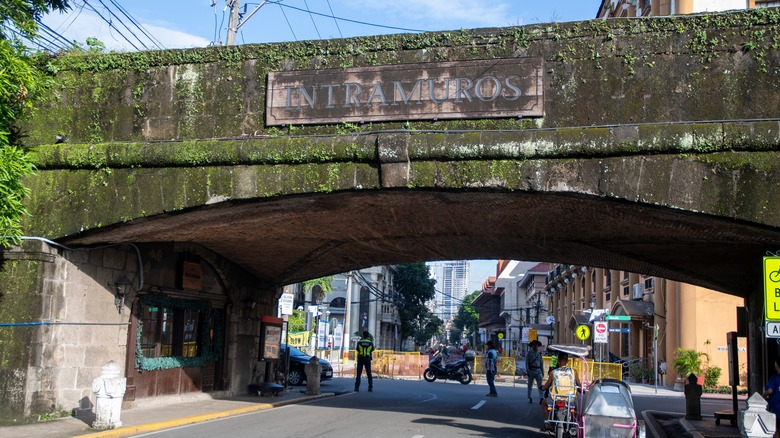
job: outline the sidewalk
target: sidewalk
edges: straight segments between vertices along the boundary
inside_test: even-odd
[[[24,437],[29,438],[65,438],[77,436],[84,438],[118,438],[236,415],[333,396],[335,393],[326,393],[316,396],[307,396],[304,389],[296,388],[281,392],[277,397],[248,395],[223,398],[211,398],[210,394],[196,393],[187,396],[161,397],[140,407],[123,410],[121,416],[122,428],[104,431],[97,431],[89,427],[94,420],[93,412],[81,417],[71,417],[49,422],[18,426],[0,427],[0,438]]]

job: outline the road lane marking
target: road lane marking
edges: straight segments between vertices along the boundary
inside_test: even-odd
[[[486,400],[482,400],[470,409],[475,410],[481,408],[486,402]]]
[[[429,396],[431,396],[427,399],[419,401],[418,403],[423,403],[435,400],[438,398],[435,394],[431,393],[428,393]]]

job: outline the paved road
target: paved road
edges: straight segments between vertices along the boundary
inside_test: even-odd
[[[522,436],[537,437],[548,436],[537,431],[543,418],[538,404],[528,404],[525,387],[498,386],[498,398],[486,398],[487,388],[484,384],[461,385],[454,382],[440,382],[376,380],[372,394],[366,391],[352,392],[352,379],[337,379],[323,383],[323,391],[342,393],[342,396],[183,427],[147,434],[157,437],[213,437],[227,434],[232,437],[278,436],[359,438],[374,437],[399,437],[408,438],[470,436],[511,437]],[[663,396],[635,395],[637,410],[650,410],[684,412],[684,399],[680,396]],[[728,407],[728,400],[705,400],[702,404],[704,414]]]

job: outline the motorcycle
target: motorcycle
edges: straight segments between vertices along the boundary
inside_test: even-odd
[[[455,380],[465,385],[472,381],[472,374],[467,362],[464,358],[451,363],[443,364],[443,355],[439,352],[432,357],[429,362],[429,367],[424,370],[423,377],[427,382],[433,382],[438,378],[448,380]]]
[[[575,400],[573,396],[563,395],[554,395],[552,401],[552,405],[548,407],[548,419],[546,420],[547,430],[557,437],[555,438],[576,437],[578,433],[579,423],[577,419]]]

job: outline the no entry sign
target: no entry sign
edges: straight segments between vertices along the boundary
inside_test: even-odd
[[[608,343],[608,323],[605,321],[595,321],[594,324],[594,328],[593,343]]]

